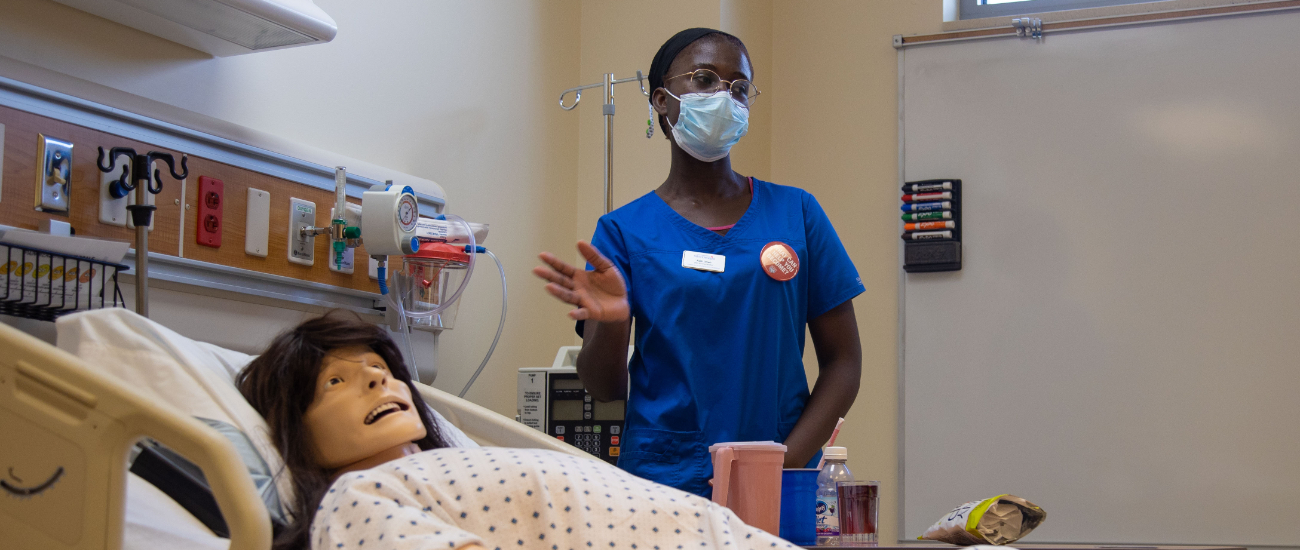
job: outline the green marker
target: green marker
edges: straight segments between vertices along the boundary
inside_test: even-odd
[[[950,211],[935,211],[937,212],[906,213],[901,216],[904,221],[915,221],[942,220],[951,219],[952,215]]]

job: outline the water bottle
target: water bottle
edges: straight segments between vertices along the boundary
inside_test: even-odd
[[[831,446],[824,449],[824,465],[817,479],[816,504],[817,545],[838,545],[840,541],[837,481],[850,481],[854,479],[846,465],[847,457],[847,448]]]

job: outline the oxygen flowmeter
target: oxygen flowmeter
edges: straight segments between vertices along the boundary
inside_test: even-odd
[[[356,247],[364,242],[368,254],[372,256],[405,255],[411,254],[418,250],[419,244],[415,236],[419,218],[418,204],[411,186],[397,186],[388,181],[383,190],[363,192],[359,226],[348,222],[346,195],[346,167],[338,166],[335,173],[336,199],[333,219],[328,227],[306,227],[301,230],[303,237],[309,237],[328,234],[331,241],[331,256],[329,261],[337,267],[342,267],[347,249]]]

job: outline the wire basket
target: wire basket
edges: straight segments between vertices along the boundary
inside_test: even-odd
[[[118,274],[129,266],[89,258],[58,253],[14,244],[0,243],[0,314],[46,321],[52,321],[62,315],[82,310],[124,306],[125,302],[118,285]]]

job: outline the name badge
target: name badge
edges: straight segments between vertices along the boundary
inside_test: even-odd
[[[725,271],[725,256],[689,251],[683,251],[682,267],[686,268],[720,273]]]

